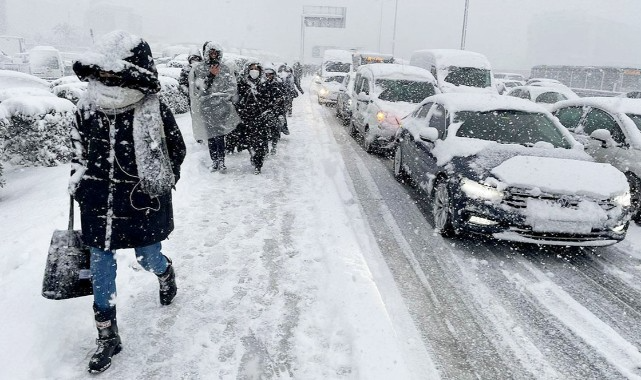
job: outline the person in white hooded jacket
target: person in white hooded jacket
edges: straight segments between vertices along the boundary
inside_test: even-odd
[[[203,47],[203,62],[195,63],[189,75],[189,88],[191,105],[192,125],[194,137],[197,141],[207,141],[212,162],[211,171],[226,169],[225,162],[225,136],[236,128],[241,121],[236,111],[233,103],[237,96],[237,86],[236,79],[232,71],[223,61],[223,49],[220,44],[213,42],[206,42]]]

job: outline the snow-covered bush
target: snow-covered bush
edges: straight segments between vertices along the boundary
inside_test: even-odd
[[[70,101],[55,97],[22,96],[8,99],[0,104],[0,161],[6,161],[19,165],[36,165],[53,166],[70,161],[72,153],[70,138],[70,130],[74,122],[75,106]]]
[[[161,84],[160,98],[171,110],[175,114],[185,113],[189,111],[189,100],[187,95],[181,91],[177,80],[173,78],[160,75],[159,77]]]
[[[0,188],[4,186],[3,171],[3,166],[1,162],[0,163]]]

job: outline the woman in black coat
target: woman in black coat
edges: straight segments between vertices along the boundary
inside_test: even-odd
[[[122,31],[115,31],[104,36],[96,43],[91,51],[74,63],[74,71],[81,80],[89,82],[84,98],[78,103],[77,126],[72,131],[74,150],[70,191],[80,206],[83,240],[91,252],[91,269],[94,292],[94,312],[98,334],[98,349],[89,362],[89,373],[102,372],[110,366],[112,357],[122,349],[116,321],[116,269],[115,250],[123,248],[133,248],[142,267],[158,276],[160,287],[160,301],[164,306],[171,303],[177,290],[172,262],[161,253],[161,241],[167,238],[174,228],[171,191],[180,176],[180,167],[187,152],[181,133],[169,108],[158,99],[160,84],[149,46],[144,40]]]

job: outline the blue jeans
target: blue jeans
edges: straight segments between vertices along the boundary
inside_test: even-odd
[[[116,291],[116,278],[117,262],[114,255],[115,251],[106,251],[99,248],[90,247],[91,256],[90,265],[91,270],[95,305],[99,310],[106,310],[110,308],[115,301]],[[161,243],[160,242],[147,246],[134,248],[137,260],[144,269],[157,275],[164,274],[168,267],[168,263],[167,259],[161,252]],[[109,301],[114,298],[113,302]]]

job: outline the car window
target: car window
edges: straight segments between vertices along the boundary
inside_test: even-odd
[[[438,138],[442,140],[445,136],[447,125],[447,118],[446,111],[442,105],[436,104],[431,110],[429,117],[428,126],[438,129]]]
[[[446,82],[459,86],[466,86],[482,88],[490,87],[492,82],[491,81],[492,76],[490,70],[471,67],[463,67],[449,66],[449,72],[445,78]]]
[[[535,102],[540,103],[554,104],[555,103],[559,101],[566,100],[568,100],[566,96],[560,93],[551,91],[552,92],[546,92],[539,95],[535,100]]]
[[[629,116],[635,124],[638,129],[641,130],[641,115],[635,114],[627,114],[628,118]]]
[[[580,121],[583,114],[583,107],[567,107],[566,108],[562,108],[556,111],[555,115],[559,120],[562,125],[571,130],[573,130],[578,126]]]
[[[455,122],[462,122],[456,134],[458,136],[499,142],[503,144],[519,144],[527,146],[532,146],[538,142],[547,142],[556,147],[570,149],[571,145],[565,138],[563,134],[549,117],[541,113],[533,113],[511,110],[497,111],[484,112],[468,111],[458,112],[455,117]]]
[[[609,131],[614,141],[618,143],[625,143],[625,136],[614,119],[606,112],[600,109],[594,108],[587,115],[583,123],[583,132],[590,136],[596,129],[605,129]]]
[[[420,103],[426,98],[435,94],[435,89],[433,85],[428,82],[405,80],[400,80],[380,79],[375,82],[377,86],[381,91],[378,97],[380,100],[392,102],[399,102]]]
[[[360,89],[362,85],[362,76],[359,74],[358,73],[355,79],[354,90],[356,94],[360,93]]]
[[[521,90],[519,89],[514,89],[510,91],[509,91],[507,95],[507,96],[518,97],[520,96]]]
[[[360,90],[359,93],[361,92],[365,92],[366,96],[370,94],[370,88],[369,81],[367,78],[363,78],[362,81],[362,85]]]
[[[530,92],[528,90],[522,89],[518,96],[520,98],[529,100],[530,98]]]
[[[426,117],[427,116],[429,111],[433,104],[434,103],[430,102],[423,105],[417,109],[412,113],[412,117],[421,119]]]
[[[335,82],[342,83],[344,78],[343,76],[329,76],[331,77],[326,77],[324,80],[324,82],[328,83],[329,82]]]

